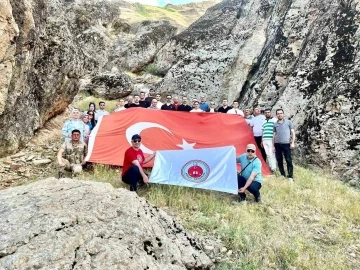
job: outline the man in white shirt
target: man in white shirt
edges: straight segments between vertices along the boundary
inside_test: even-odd
[[[244,115],[243,111],[239,109],[239,105],[238,101],[234,101],[233,104],[232,109],[228,110],[227,113],[230,114],[235,114],[240,115],[244,117]]]
[[[261,114],[260,108],[256,107],[253,112],[254,116],[253,117],[251,120],[250,126],[252,129],[253,133],[258,149],[259,149],[264,160],[265,162],[266,160],[266,154],[265,150],[262,145],[262,141],[263,129],[262,129],[264,121],[265,121],[265,116]]]
[[[204,111],[200,109],[200,105],[198,101],[196,101],[193,103],[194,107],[190,112],[204,112]]]
[[[156,94],[157,106],[158,109],[161,109],[161,107],[163,104],[161,101],[161,96],[158,92],[158,94]]]
[[[100,107],[97,111],[96,109],[95,116],[95,121],[97,122],[100,116],[107,115],[109,115],[109,112],[105,110],[105,103],[104,101],[100,101],[99,103],[99,107]]]
[[[157,105],[158,102],[157,99],[153,99],[150,106],[149,105],[148,109],[154,109],[159,110],[158,106]]]
[[[125,102],[124,99],[120,99],[118,107],[114,110],[114,112],[118,112],[124,110],[126,110],[125,106]]]

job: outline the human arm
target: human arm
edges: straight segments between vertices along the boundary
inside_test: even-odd
[[[149,156],[146,158],[145,159],[143,163],[145,164],[149,162],[155,157],[156,153],[155,151],[154,153]]]
[[[245,186],[241,188],[240,188],[238,192],[240,193],[244,193],[246,190],[251,184],[257,175],[259,173],[255,172],[252,172],[249,178],[246,182]]]
[[[139,168],[139,171],[143,179],[144,183],[149,183],[149,179],[147,175],[144,172],[138,160],[136,159],[137,160],[133,160],[132,163],[133,164]]]
[[[62,148],[60,148],[57,154],[57,160],[60,167],[65,167],[65,165],[62,161],[62,155],[64,151],[64,149]]]
[[[291,131],[291,140],[290,149],[294,149],[295,147],[295,133],[294,129],[291,129],[290,133]]]
[[[84,146],[84,150],[82,158],[81,162],[82,160],[81,164],[84,165],[86,164],[86,159],[85,161],[88,152],[88,148],[86,144]]]
[[[72,137],[71,136],[70,128],[69,127],[71,122],[69,121],[70,120],[66,121],[63,127],[61,133],[62,131],[62,135],[66,138],[70,137],[68,138]]]

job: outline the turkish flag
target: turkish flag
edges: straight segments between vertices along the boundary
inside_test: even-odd
[[[217,113],[193,113],[172,111],[156,110],[141,108],[131,108],[126,110],[114,113],[101,117],[95,128],[91,133],[89,143],[89,150],[86,160],[91,162],[105,164],[122,166],[125,152],[131,145],[131,138],[134,134],[138,134],[142,137],[141,148],[145,157],[158,150],[183,150],[205,148],[209,148],[233,145],[236,149],[237,156],[246,152],[246,145],[255,142],[252,132],[243,117],[236,115]],[[259,151],[257,151],[258,158],[262,161],[263,167],[263,173],[268,174],[269,170],[266,164],[263,160]],[[144,165],[152,168],[153,162]]]

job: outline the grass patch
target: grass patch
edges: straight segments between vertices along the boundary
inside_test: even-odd
[[[111,113],[112,112],[116,109],[117,104],[119,103],[118,100],[111,100],[111,101],[100,98],[98,98],[91,96],[82,95],[82,96],[81,100],[75,103],[75,107],[79,108],[82,111],[87,111],[89,106],[90,101],[91,102],[95,102],[96,106],[96,109],[99,109],[99,103],[100,101],[104,101],[106,105],[104,109]]]
[[[147,17],[149,16],[149,14],[145,5],[139,3],[135,3],[135,8],[137,13],[142,16]]]
[[[153,204],[159,207],[165,207],[175,214],[184,226],[189,230],[205,235],[210,235],[220,238],[226,247],[234,251],[233,259],[221,262],[216,269],[353,269],[360,264],[359,258],[360,250],[360,194],[339,182],[330,179],[326,175],[297,167],[295,175],[296,182],[292,185],[283,179],[279,179],[274,176],[266,177],[262,192],[263,204],[258,204],[250,202],[243,204],[236,203],[236,196],[207,191],[174,186],[154,185],[139,195],[146,197]],[[109,169],[105,166],[97,165],[93,174],[83,174],[83,179],[96,179],[103,182],[109,182],[116,187],[125,187],[120,181],[119,171]],[[350,258],[348,248],[357,244],[359,248],[356,252],[358,257]]]

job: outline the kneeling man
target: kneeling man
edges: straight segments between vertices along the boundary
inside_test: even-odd
[[[254,144],[248,144],[246,148],[247,153],[243,154],[236,159],[237,163],[241,163],[241,171],[238,175],[238,185],[239,191],[240,201],[245,201],[246,197],[245,191],[247,190],[254,195],[256,203],[261,201],[260,193],[259,189],[260,190],[262,186],[262,174],[261,176],[262,166],[261,161],[257,158],[256,153],[256,148]]]
[[[124,157],[123,167],[122,172],[122,181],[125,183],[130,185],[130,191],[136,191],[138,182],[147,184],[149,181],[148,176],[144,173],[143,169],[143,165],[151,161],[155,157],[155,153],[151,155],[145,159],[143,152],[140,148],[141,144],[141,136],[137,134],[133,135],[131,140],[132,146],[126,150]]]
[[[75,128],[71,133],[71,141],[65,141],[62,145],[58,152],[57,157],[58,163],[60,167],[59,178],[63,177],[64,170],[71,171],[73,175],[79,174],[82,170],[82,165],[86,164],[85,158],[87,154],[87,146],[81,139],[80,141],[81,136],[81,132]]]

